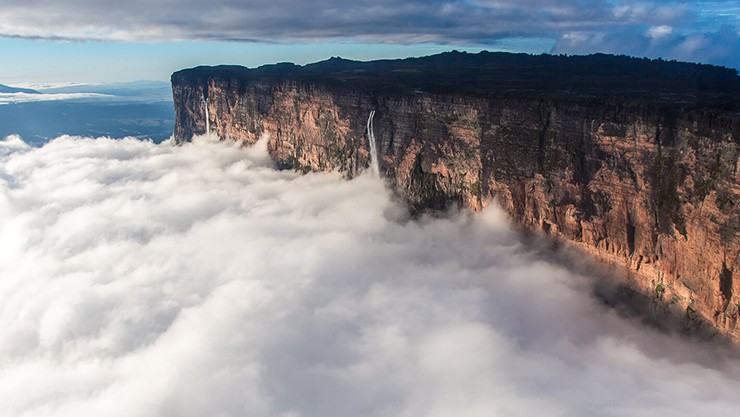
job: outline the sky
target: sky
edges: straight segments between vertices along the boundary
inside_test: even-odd
[[[368,174],[347,182],[337,173],[299,173],[276,169],[268,156],[265,139],[250,148],[204,136],[178,147],[133,139],[61,137],[35,148],[12,136],[0,141],[0,399],[1,416],[171,416],[398,417],[581,416],[735,416],[740,405],[740,361],[719,347],[661,333],[624,318],[593,297],[593,276],[587,266],[567,265],[534,242],[524,244],[503,211],[492,205],[479,215],[461,214],[410,221],[380,180]]]
[[[109,82],[148,79],[166,81],[174,70],[198,65],[235,64],[250,66],[287,61],[303,64],[336,56],[363,60],[426,55],[453,49],[475,52],[483,49],[533,53],[583,54],[600,52],[692,61],[740,68],[740,4],[735,0],[683,1],[557,0],[362,0],[350,2],[335,0],[296,1],[280,0],[135,0],[112,2],[93,0],[4,0],[0,5],[0,52],[4,59],[0,71],[0,83],[11,84],[54,82]]]

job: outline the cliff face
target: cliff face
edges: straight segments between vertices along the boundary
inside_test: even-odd
[[[302,171],[339,170],[349,179],[368,167],[370,156],[366,123],[372,110],[382,176],[414,211],[443,209],[453,204],[479,211],[494,198],[522,225],[563,239],[609,263],[625,267],[629,285],[664,306],[684,312],[687,324],[706,321],[731,338],[740,341],[740,254],[740,198],[740,107],[737,102],[739,81],[736,73],[704,66],[614,58],[619,64],[651,67],[621,76],[613,90],[602,87],[611,78],[586,84],[587,67],[551,80],[573,63],[567,58],[549,67],[533,57],[522,56],[507,65],[521,70],[500,69],[505,55],[474,56],[455,54],[418,60],[386,61],[377,64],[335,60],[304,67],[281,65],[252,70],[230,67],[192,69],[172,75],[176,114],[175,141],[182,142],[208,129],[223,138],[253,143],[267,133],[269,153],[280,165]],[[537,65],[555,70],[537,85]],[[455,90],[454,78],[463,80]],[[447,71],[445,60],[456,69]]]

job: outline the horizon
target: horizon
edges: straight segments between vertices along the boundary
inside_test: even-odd
[[[170,78],[174,73],[184,70],[201,67],[238,66],[252,69],[279,64],[292,64],[298,66],[305,66],[335,59],[359,62],[387,61],[422,58],[452,53],[472,54],[491,53],[522,54],[532,56],[538,56],[542,55],[568,57],[585,57],[602,55],[642,60],[646,59],[657,62],[662,61],[693,65],[701,65],[732,70],[740,77],[740,68],[718,64],[670,59],[643,57],[624,54],[615,54],[599,52],[579,54],[572,54],[562,53],[558,54],[546,52],[537,53],[527,52],[517,52],[483,49],[473,52],[463,49],[449,49],[425,55],[416,55],[397,57],[374,57],[370,59],[354,58],[338,55],[327,56],[306,62],[282,61],[278,60],[250,65],[228,63],[198,64],[175,69],[163,78],[136,78],[121,80],[96,81],[39,80],[26,82],[8,83],[0,78],[0,84],[10,87],[35,90],[41,92],[63,88],[70,88],[92,86],[105,86],[118,84],[122,85],[140,83],[170,83]]]

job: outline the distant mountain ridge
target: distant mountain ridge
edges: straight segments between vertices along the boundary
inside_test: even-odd
[[[1,84],[0,85],[0,93],[16,93],[37,94],[41,94],[38,91],[31,89],[13,87]]]
[[[328,85],[376,95],[388,95],[425,93],[446,95],[450,94],[490,98],[505,96],[543,97],[559,99],[612,100],[670,105],[720,108],[727,110],[740,110],[740,79],[737,70],[710,65],[601,54],[578,56],[516,54],[484,51],[475,54],[454,51],[425,57],[371,61],[354,61],[336,57],[315,63],[301,66],[288,63],[281,63],[252,68],[224,65],[213,67],[198,67],[176,72],[171,79],[177,83],[213,77],[246,84],[257,82],[271,82],[288,79],[298,82]]]
[[[40,145],[63,134],[95,137],[104,136],[118,138],[131,136],[151,139],[157,143],[166,140],[171,136],[174,119],[169,83],[153,81],[135,81],[129,82],[104,84],[40,85],[29,88],[18,88],[0,85],[0,139],[13,134],[19,135],[26,141],[35,145]]]

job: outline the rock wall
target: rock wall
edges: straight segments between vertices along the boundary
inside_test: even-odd
[[[211,132],[225,139],[254,143],[264,134],[269,134],[268,152],[281,166],[301,171],[338,170],[349,179],[368,167],[370,158],[366,123],[371,111],[375,111],[374,131],[379,151],[381,175],[414,211],[437,210],[456,205],[479,211],[495,198],[521,225],[565,240],[611,264],[625,268],[629,285],[665,306],[685,314],[686,322],[707,322],[735,341],[740,341],[738,318],[740,311],[740,198],[740,114],[736,111],[664,105],[635,101],[524,94],[499,94],[483,96],[407,91],[383,94],[342,84],[298,79],[237,77],[217,73],[185,71],[173,74],[173,90],[176,112],[175,140],[180,143],[206,131],[205,104],[209,110]]]

